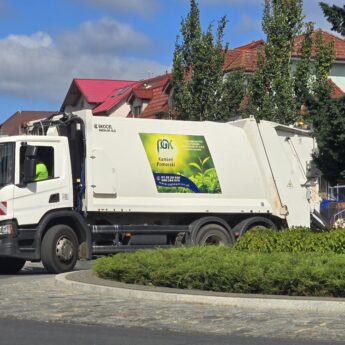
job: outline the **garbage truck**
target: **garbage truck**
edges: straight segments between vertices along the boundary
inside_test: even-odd
[[[47,271],[54,273],[66,272],[73,269],[78,259],[91,259],[97,256],[148,248],[233,243],[236,237],[257,226],[278,229],[294,226],[326,226],[319,214],[318,175],[311,161],[316,144],[308,131],[267,121],[256,121],[253,117],[226,123],[103,117],[93,115],[89,109],[73,113],[56,115],[30,124],[28,135],[0,137],[0,273],[14,273],[20,270],[27,261],[42,262]],[[47,170],[46,179],[36,179],[37,164],[44,164]]]

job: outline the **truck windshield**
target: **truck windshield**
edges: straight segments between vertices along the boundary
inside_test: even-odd
[[[14,184],[14,143],[1,143],[0,146],[0,188],[10,184]]]

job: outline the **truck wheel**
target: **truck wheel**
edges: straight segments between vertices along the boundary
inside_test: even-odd
[[[6,258],[1,257],[0,260],[0,274],[14,274],[18,272],[22,269],[26,262],[26,260],[25,259],[15,258]]]
[[[234,231],[236,235],[241,236],[245,234],[248,231],[252,229],[257,227],[276,230],[277,226],[269,219],[264,217],[252,217],[244,220],[235,226]]]
[[[49,273],[61,273],[71,271],[75,266],[78,256],[78,240],[74,231],[68,225],[56,225],[50,228],[43,238],[41,246],[41,259],[44,266]]]
[[[199,229],[195,239],[195,243],[198,245],[224,245],[229,244],[233,242],[231,238],[231,237],[226,229],[220,225],[216,224],[208,224]]]

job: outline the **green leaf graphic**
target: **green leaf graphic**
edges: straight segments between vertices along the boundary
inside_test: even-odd
[[[202,168],[196,163],[194,162],[190,163],[189,164],[189,165],[194,167],[198,169],[198,170],[202,172]]]

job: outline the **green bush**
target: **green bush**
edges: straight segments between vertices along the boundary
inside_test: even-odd
[[[266,229],[254,229],[245,234],[244,236],[240,237],[235,245],[235,249],[241,251],[268,253],[277,252],[313,252],[324,253],[331,252],[341,254],[345,254],[345,231],[341,229],[337,229],[324,232],[314,232],[306,228],[293,228],[282,231],[278,231]]]
[[[330,253],[325,254],[315,253],[263,253],[238,251],[230,247],[221,247],[207,246],[205,247],[179,248],[167,250],[149,250],[119,254],[113,257],[104,257],[97,260],[93,268],[97,275],[103,278],[129,283],[189,289],[195,289],[237,293],[253,293],[310,296],[330,296],[345,297],[345,255]]]

